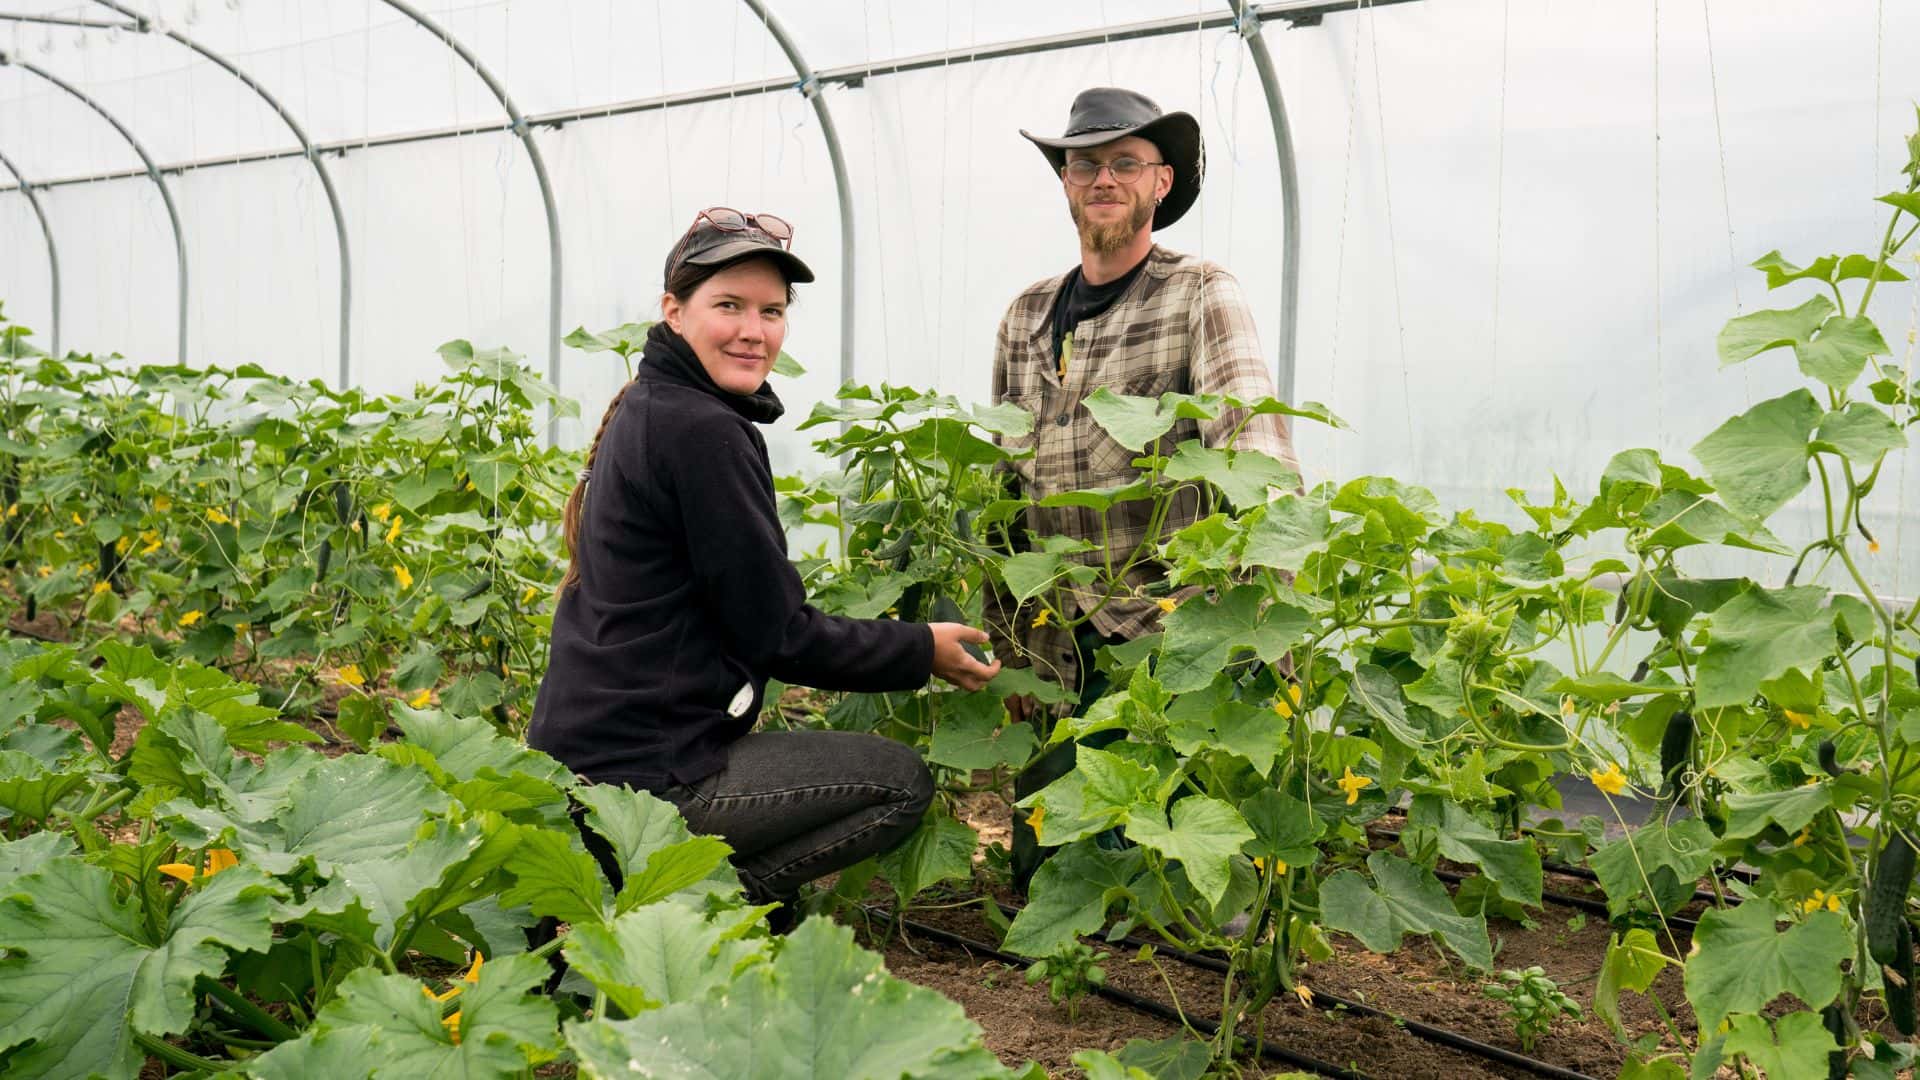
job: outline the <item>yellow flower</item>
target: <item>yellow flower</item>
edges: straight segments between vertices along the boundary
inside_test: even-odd
[[[1051,621],[1053,612],[1048,608],[1041,608],[1037,615],[1033,620],[1031,624],[1033,628],[1039,628],[1048,625]]]
[[[1605,770],[1589,770],[1589,779],[1596,788],[1610,795],[1621,795],[1626,786],[1626,779],[1616,763],[1609,762]]]
[[[528,586],[523,592],[520,602],[524,605],[531,603],[537,595],[538,591],[536,587],[532,586]]]
[[[192,883],[197,872],[193,865],[180,863],[161,864],[156,868],[158,872],[175,878],[186,883]]]
[[[1289,864],[1283,860],[1275,859],[1274,864],[1274,873],[1283,875],[1289,872]]]
[[[81,573],[91,573],[96,569],[95,564],[89,562],[81,564],[79,569]]]
[[[1877,554],[1880,549],[1880,543],[1875,539],[1874,541],[1870,541],[1868,549],[1870,554]]]
[[[1572,696],[1563,696],[1560,705],[1560,713],[1563,718],[1570,719],[1576,714],[1576,705]]]
[[[1340,780],[1336,781],[1336,785],[1347,794],[1346,804],[1351,805],[1357,803],[1361,790],[1373,783],[1372,779],[1354,774],[1350,766],[1345,768],[1344,776]]]
[[[170,511],[173,505],[170,496],[162,495],[155,498],[153,505],[155,510],[162,513]]]
[[[1162,612],[1169,613],[1175,611],[1178,605],[1177,602],[1170,598],[1162,598],[1157,601],[1158,606]]]
[[[413,709],[425,709],[431,704],[432,692],[430,687],[419,691],[407,700],[407,704]]]
[[[213,848],[208,851],[207,863],[205,873],[209,877],[236,866],[238,862],[237,855],[229,849],[221,848]]]
[[[183,627],[190,627],[196,624],[203,618],[204,613],[196,609],[183,614],[178,621],[179,625]]]
[[[355,519],[348,525],[349,531],[357,533],[361,531],[361,520]]]
[[[396,516],[392,521],[391,525],[385,537],[385,542],[391,544],[399,537],[402,527],[402,521]]]
[[[1026,824],[1038,835],[1041,829],[1045,814],[1045,808],[1042,804],[1035,806],[1026,819]]]
[[[123,555],[130,549],[132,541],[131,537],[123,535],[115,542],[115,550],[117,554]]]
[[[18,516],[19,507],[17,502],[9,505],[6,512],[6,517],[11,518]]]
[[[1252,863],[1257,871],[1264,871],[1265,867],[1265,859],[1262,857],[1253,857]]]
[[[337,680],[342,684],[358,688],[365,685],[365,677],[356,664],[349,664],[339,668],[336,675]]]
[[[468,983],[477,983],[484,960],[484,955],[476,951],[474,955],[474,962],[462,977]]]
[[[1815,889],[1810,897],[1802,902],[1801,908],[1804,913],[1811,913],[1823,907],[1830,911],[1838,912],[1841,908],[1838,895],[1829,894],[1820,889]]]
[[[1286,687],[1284,694],[1276,697],[1273,708],[1276,713],[1283,718],[1292,718],[1303,696],[1298,683],[1289,683]]]
[[[457,1046],[460,1042],[460,1027],[461,1011],[457,1010],[454,1013],[442,1019],[442,1023],[447,1029],[452,1041]]]
[[[394,564],[393,570],[396,580],[402,589],[411,589],[414,584],[414,578],[405,566],[400,564]]]
[[[94,596],[111,590],[111,582],[107,580],[102,580],[96,582],[91,591]]]
[[[1790,710],[1785,710],[1785,717],[1790,725],[1803,729],[1808,729],[1811,725],[1811,719],[1808,715]]]
[[[73,523],[76,527],[85,527],[85,522],[77,512],[70,512],[70,516]]]
[[[37,568],[38,577],[47,577],[51,575],[52,571],[52,566],[43,564]]]
[[[236,635],[245,636],[250,630],[250,623],[246,622],[235,623],[233,627]]]
[[[372,516],[383,523],[387,521],[391,513],[391,504],[387,503],[381,503],[369,509]]]
[[[1792,844],[1793,847],[1800,847],[1805,845],[1810,842],[1812,837],[1811,827],[1810,825],[1803,828],[1795,838]]]
[[[141,555],[149,555],[162,547],[162,539],[155,533],[150,531],[141,535],[146,544],[141,551]]]
[[[1303,983],[1297,983],[1293,991],[1297,997],[1301,1000],[1304,1005],[1312,1007],[1314,1003],[1313,993],[1307,985]]]
[[[56,539],[65,539],[66,533],[62,530],[56,530],[54,534]]]
[[[211,522],[217,524],[226,524],[231,523],[231,519],[223,512],[217,508],[209,508],[205,514],[206,519]]]

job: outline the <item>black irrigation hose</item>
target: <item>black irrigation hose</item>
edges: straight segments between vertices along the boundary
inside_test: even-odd
[[[1031,966],[1033,960],[1011,954],[955,933],[913,921],[896,912],[862,906],[869,913],[896,920],[902,928],[922,936],[1021,970]],[[1164,1003],[1114,987],[1102,985],[1093,988],[1093,992],[1124,1007],[1182,1027],[1190,1027],[1211,1037],[1218,1032],[1218,1023],[1196,1017],[1188,1018]],[[1338,1080],[1372,1080],[1367,1074],[1328,1063],[1287,1049],[1263,1038],[1246,1040],[1256,1045],[1261,1058]]]
[[[1606,901],[1590,898],[1543,891],[1542,898],[1546,902],[1594,913],[1611,918],[1611,913]],[[1476,876],[1437,868],[1432,871],[1437,879],[1457,884]],[[1684,928],[1691,931],[1697,927],[1697,920],[1675,915],[1664,917],[1667,924]]]
[[[1542,860],[1541,867],[1544,872],[1573,877],[1596,883],[1600,882],[1598,874],[1590,868],[1551,860]],[[1739,897],[1726,897],[1718,895],[1710,890],[1696,888],[1692,898],[1694,902],[1721,904],[1734,907],[1740,902]],[[1722,880],[1733,879],[1751,884],[1759,877],[1756,872],[1735,867],[1718,867],[1715,872]],[[1392,828],[1379,828],[1376,835],[1395,841],[1401,840],[1401,830]]]
[[[1555,1080],[1597,1080],[1591,1076],[1479,1041],[1463,1034],[1384,1011],[1361,1002],[1309,988],[1316,1007],[1326,1010],[1340,1010],[1360,1016],[1381,1019],[1403,1029],[1415,1037]],[[1158,952],[1193,967],[1223,975],[1229,970],[1228,963],[1216,956],[1183,950],[1130,935],[1123,941],[1130,946],[1150,945]],[[1018,908],[1002,903],[998,907],[1010,917],[1018,914]]]

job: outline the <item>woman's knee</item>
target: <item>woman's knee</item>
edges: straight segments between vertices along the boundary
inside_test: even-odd
[[[931,772],[917,751],[904,743],[880,736],[873,736],[885,745],[876,747],[874,756],[877,767],[884,773],[884,785],[895,793],[894,800],[901,808],[902,815],[916,822],[930,805],[936,791]]]

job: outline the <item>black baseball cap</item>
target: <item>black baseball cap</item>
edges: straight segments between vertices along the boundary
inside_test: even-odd
[[[814,272],[753,216],[734,212],[738,217],[721,217],[724,223],[737,226],[724,228],[707,215],[712,212],[704,212],[670,252],[665,265],[664,280],[671,281],[677,269],[683,265],[718,268],[751,258],[767,258],[776,263],[789,283],[807,283],[815,280]],[[790,237],[790,227],[779,221]]]

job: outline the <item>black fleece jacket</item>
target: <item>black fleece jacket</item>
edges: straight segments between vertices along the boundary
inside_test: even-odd
[[[755,425],[776,420],[785,409],[768,386],[747,397],[724,391],[712,381],[684,339],[660,322],[649,333],[640,368],[601,435],[584,501],[576,561],[581,581],[560,599],[553,621],[549,666],[538,695],[527,741],[592,781],[652,789],[701,779],[723,767],[725,747],[753,728],[768,678],[825,689],[874,692],[916,688],[930,677],[934,639],[925,624],[830,617],[806,603],[802,581],[788,559],[765,443]]]

